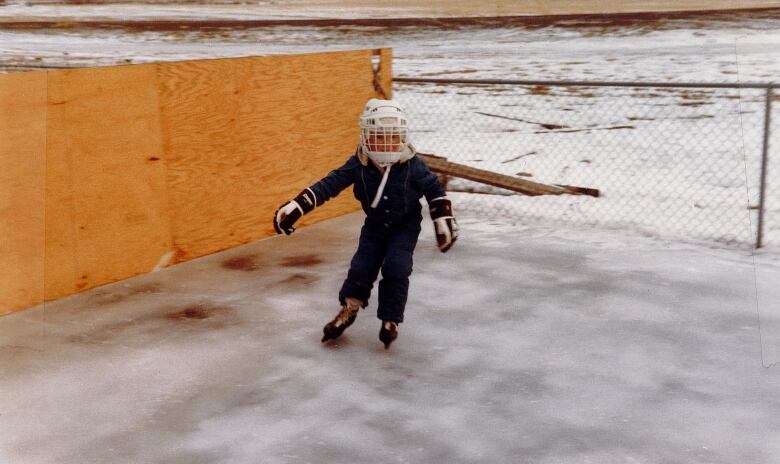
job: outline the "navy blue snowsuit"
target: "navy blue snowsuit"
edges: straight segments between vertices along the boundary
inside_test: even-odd
[[[375,209],[370,206],[381,182],[382,174],[371,162],[362,164],[356,153],[342,166],[308,188],[316,195],[316,204],[320,205],[338,194],[348,186],[353,185],[354,196],[361,204],[366,216],[361,231],[358,248],[353,258],[346,278],[339,293],[339,300],[343,305],[348,297],[360,300],[365,308],[368,302],[373,285],[381,267],[382,279],[379,283],[379,302],[377,316],[384,321],[403,322],[404,313],[413,261],[413,254],[421,228],[422,217],[420,200],[424,195],[428,202],[436,198],[443,197],[445,193],[437,178],[419,157],[414,156],[404,162],[392,165],[381,199]]]

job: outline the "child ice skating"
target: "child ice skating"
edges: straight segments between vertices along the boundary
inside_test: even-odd
[[[403,322],[415,247],[420,233],[422,217],[420,199],[424,196],[428,202],[439,249],[445,253],[458,238],[458,227],[452,212],[451,204],[437,178],[417,156],[409,140],[408,118],[401,106],[393,100],[370,99],[360,117],[360,144],[356,152],[346,163],[300,193],[297,197],[281,206],[274,215],[273,221],[276,232],[288,235],[294,231],[294,223],[301,217],[337,195],[348,186],[353,185],[354,197],[359,200],[366,215],[359,239],[358,249],[352,259],[348,273],[339,293],[341,309],[335,318],[324,327],[323,342],[339,337],[355,320],[360,309],[367,306],[373,285],[381,268],[382,274],[379,286],[377,317],[382,321],[379,336],[386,349],[398,337],[398,324]]]

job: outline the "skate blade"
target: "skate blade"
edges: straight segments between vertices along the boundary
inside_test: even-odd
[[[322,339],[321,342],[324,343],[330,340],[333,340],[338,338],[343,334],[344,330],[340,330],[342,331],[335,331],[331,332],[325,331]]]
[[[386,337],[380,338],[380,341],[384,344],[385,350],[388,350],[391,344],[396,340],[397,336],[395,337]]]

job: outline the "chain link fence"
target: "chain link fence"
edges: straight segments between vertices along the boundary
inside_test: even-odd
[[[525,196],[457,178],[449,178],[448,191],[474,193],[458,195],[458,208],[489,208],[490,213],[608,227],[626,228],[654,235],[712,240],[734,246],[755,246],[757,240],[764,133],[770,149],[780,147],[779,131],[764,126],[768,97],[780,102],[780,92],[773,93],[769,84],[712,87],[696,84],[670,86],[666,84],[561,82],[527,83],[512,81],[466,81],[415,79],[395,79],[395,98],[404,104],[412,118],[413,142],[419,151],[446,157],[449,161],[547,184],[562,184],[599,189],[600,197],[566,195]],[[780,238],[780,156],[769,155],[765,167],[763,245],[779,246]],[[774,114],[771,124],[777,127],[780,115]]]

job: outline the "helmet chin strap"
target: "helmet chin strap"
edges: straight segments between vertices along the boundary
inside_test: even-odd
[[[376,208],[379,202],[386,184],[392,164],[384,168],[384,173],[374,199],[371,204],[371,208]]]

